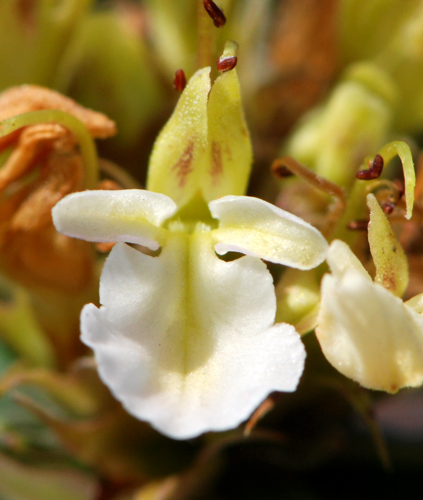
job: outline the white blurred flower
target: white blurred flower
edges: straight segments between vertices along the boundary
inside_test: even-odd
[[[332,274],[325,275],[322,282],[322,291],[321,306],[316,334],[324,354],[328,360],[338,371],[367,388],[393,392],[405,386],[420,386],[423,382],[423,294],[417,296],[405,303],[380,283],[386,281],[387,273],[378,273],[381,277],[380,282],[373,282],[366,270],[345,243],[336,240],[329,247],[327,258]],[[397,265],[388,264],[389,256],[385,246],[385,264],[385,270],[391,265],[393,270],[389,275],[394,277]],[[380,245],[386,244],[386,240],[380,240]],[[393,252],[397,254],[398,250],[394,245]],[[372,210],[378,210],[373,203]]]

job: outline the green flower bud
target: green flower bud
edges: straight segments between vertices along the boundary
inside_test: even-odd
[[[348,189],[354,181],[354,177],[363,157],[379,149],[388,139],[393,119],[393,108],[396,98],[395,87],[388,75],[380,68],[369,63],[363,63],[349,68],[345,78],[335,88],[327,103],[307,116],[290,138],[284,152],[294,157],[314,170],[320,175]]]

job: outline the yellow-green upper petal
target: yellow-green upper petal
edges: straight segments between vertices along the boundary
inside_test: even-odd
[[[269,203],[257,198],[241,196],[227,196],[209,203],[210,210],[214,218],[219,219],[219,227],[212,232],[218,254],[224,254],[230,251],[234,251],[261,258],[273,262],[301,269],[310,269],[317,266],[324,260],[327,247],[327,242],[318,230],[301,219]]]

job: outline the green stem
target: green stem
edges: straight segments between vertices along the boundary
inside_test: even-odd
[[[0,307],[0,337],[17,353],[28,363],[32,366],[38,366],[52,368],[56,363],[54,350],[37,322],[30,305],[28,298],[22,290],[14,289],[14,301],[3,303]]]
[[[85,185],[87,189],[95,189],[98,181],[98,164],[95,144],[89,132],[82,122],[74,116],[66,112],[59,110],[39,110],[29,112],[6,119],[0,122],[0,137],[5,136],[18,129],[27,126],[43,123],[56,123],[61,125],[68,129],[76,138],[79,144],[85,168]]]
[[[365,219],[368,215],[368,210],[365,200],[368,193],[370,185],[367,181],[360,180],[356,180],[348,196],[348,201],[346,208],[341,217],[337,222],[332,233],[329,238],[329,242],[335,239],[340,239],[353,247],[360,234],[347,228],[350,222],[357,220]]]

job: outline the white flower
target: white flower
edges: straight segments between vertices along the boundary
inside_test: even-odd
[[[323,352],[328,360],[338,371],[367,388],[394,392],[405,386],[420,386],[423,381],[423,305],[423,295],[417,296],[405,303],[381,284],[373,281],[359,261],[346,244],[340,241],[334,241],[329,248],[327,258],[332,274],[325,275],[322,282],[322,293],[321,306],[316,333]],[[393,268],[392,275],[396,272]]]
[[[131,414],[150,423],[163,433],[175,438],[190,438],[206,431],[232,428],[241,423],[271,391],[294,391],[303,370],[305,351],[299,336],[291,325],[274,323],[276,303],[272,277],[261,259],[302,269],[310,269],[323,261],[327,245],[320,233],[302,220],[262,200],[240,196],[226,196],[209,203],[210,218],[191,227],[171,218],[177,210],[175,203],[165,195],[141,190],[89,191],[73,194],[60,201],[53,210],[54,223],[61,233],[91,241],[118,241],[106,261],[100,283],[100,308],[88,303],[81,313],[82,340],[94,350],[101,378]],[[160,255],[154,258],[123,243],[141,244],[152,250],[161,249]],[[232,251],[248,255],[228,262],[216,256]]]

